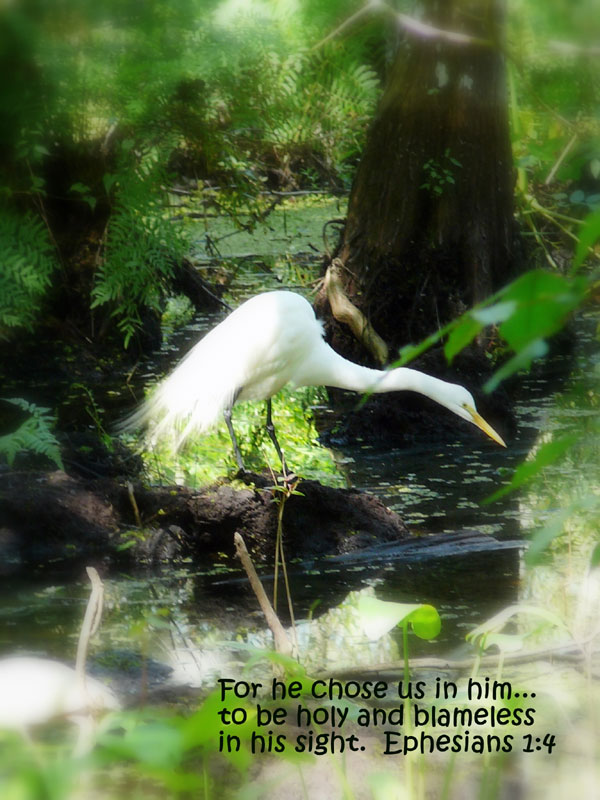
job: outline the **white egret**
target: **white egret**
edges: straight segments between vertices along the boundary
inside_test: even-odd
[[[111,690],[98,681],[87,676],[84,684],[79,680],[76,671],[62,662],[32,656],[16,655],[0,659],[0,728],[27,729],[61,718],[75,719],[95,712],[120,709],[119,702]]]
[[[11,656],[0,659],[0,728],[18,731],[29,741],[32,728],[61,720],[67,720],[76,725],[78,730],[74,755],[82,755],[91,749],[96,722],[96,715],[120,708],[120,703],[110,689],[98,681],[86,676],[83,681],[76,670],[62,663],[48,659],[29,656]]]
[[[122,424],[124,430],[152,422],[152,438],[175,433],[177,447],[193,432],[206,432],[223,414],[230,434],[238,467],[243,470],[244,466],[231,421],[231,410],[238,401],[267,400],[267,429],[283,464],[283,457],[276,438],[271,416],[271,397],[289,383],[292,387],[325,385],[362,393],[378,393],[409,390],[427,396],[462,418],[474,424],[499,444],[506,445],[498,433],[478,414],[473,397],[465,388],[408,368],[397,368],[386,371],[364,367],[342,357],[324,341],[322,323],[318,321],[309,302],[300,295],[289,291],[272,291],[257,295],[242,304],[195,345],[175,369],[158,387],[149,399]]]
[[[90,637],[97,631],[101,617],[104,589],[96,568],[86,567],[92,586],[80,632],[75,669],[50,659],[21,655],[17,655],[0,658],[0,729],[10,729],[19,731],[29,740],[31,728],[60,720],[68,720],[79,726],[74,755],[82,755],[91,749],[97,714],[120,708],[119,701],[109,688],[85,674],[85,664]]]

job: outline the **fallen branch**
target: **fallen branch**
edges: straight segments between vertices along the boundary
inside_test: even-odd
[[[275,651],[284,655],[292,655],[293,649],[291,642],[268,598],[253,564],[241,535],[235,531],[234,540],[236,552],[248,577],[251,587],[255,594],[274,638]]]
[[[579,662],[583,660],[585,654],[580,644],[567,644],[546,648],[542,648],[521,653],[490,655],[482,657],[479,663],[481,667],[496,667],[502,658],[503,665],[516,665],[530,663],[541,660],[552,659],[560,661]],[[330,678],[347,679],[356,678],[362,675],[374,675],[388,673],[402,673],[404,669],[404,661],[382,663],[377,665],[358,666],[318,673],[319,678]],[[431,657],[409,659],[409,666],[411,670],[427,669],[459,672],[473,669],[473,657],[461,659],[447,659]]]
[[[376,332],[367,318],[348,298],[343,288],[341,278],[341,272],[343,265],[340,259],[334,259],[327,270],[324,283],[325,289],[334,318],[340,322],[348,325],[357,339],[375,358],[381,364],[385,364],[388,357],[388,349],[386,343]]]

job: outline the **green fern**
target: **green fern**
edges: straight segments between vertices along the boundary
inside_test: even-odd
[[[27,452],[45,456],[56,464],[60,469],[64,469],[58,442],[51,429],[55,422],[54,417],[49,413],[49,409],[40,407],[21,398],[3,398],[4,401],[15,405],[30,415],[14,432],[0,437],[0,453],[11,467],[16,456],[19,452]]]
[[[20,215],[5,209],[0,211],[0,251],[2,255],[0,262],[0,338],[8,338],[8,329],[22,327],[31,330],[36,320],[40,305],[51,282],[51,276],[57,264],[53,248],[46,229],[41,221],[30,214]]]
[[[140,310],[146,308],[159,312],[173,272],[173,264],[185,253],[186,245],[181,229],[174,226],[164,214],[165,192],[163,188],[165,176],[151,160],[144,169],[140,167],[121,173],[118,179],[114,207],[109,224],[104,259],[96,274],[92,295],[92,308],[107,305],[111,307],[111,315],[117,319],[117,326],[123,335],[125,348],[141,326]]]

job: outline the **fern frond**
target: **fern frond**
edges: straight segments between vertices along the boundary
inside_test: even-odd
[[[157,163],[156,155],[151,152],[136,170],[131,169],[119,175],[114,208],[108,228],[104,260],[97,272],[92,294],[91,308],[112,304],[111,316],[117,320],[117,326],[123,336],[125,348],[141,326],[140,310],[145,307],[159,311],[161,299],[167,292],[169,279],[172,275],[174,262],[182,257],[187,245],[181,229],[175,227],[163,213],[165,201],[165,177]]]
[[[5,458],[10,467],[13,463],[16,455],[21,452],[28,452],[44,456],[56,464],[60,469],[64,469],[58,442],[51,429],[55,423],[55,419],[48,408],[41,407],[29,402],[22,398],[3,398],[4,401],[15,405],[30,415],[14,432],[0,437],[0,455]]]
[[[41,220],[30,214],[21,215],[6,209],[0,209],[0,314],[0,340],[7,333],[6,329],[22,327],[32,331],[44,296],[51,282],[51,276],[57,265],[55,254],[46,229]]]

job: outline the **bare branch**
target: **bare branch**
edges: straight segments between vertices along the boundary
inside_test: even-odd
[[[242,536],[235,531],[234,540],[236,552],[248,577],[251,587],[255,594],[268,625],[273,634],[276,652],[286,655],[292,655],[293,649],[287,634],[272,606],[268,598],[253,564]]]

